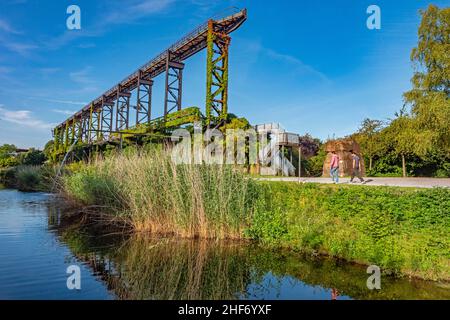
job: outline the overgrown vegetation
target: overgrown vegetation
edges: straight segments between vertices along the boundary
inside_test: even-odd
[[[450,279],[450,240],[447,233],[450,228],[450,189],[413,190],[384,187],[368,188],[360,186],[329,186],[308,184],[304,185],[289,183],[267,183],[261,183],[264,207],[257,209],[252,224],[247,233],[250,237],[275,246],[286,246],[313,253],[330,255],[335,257],[367,264],[375,264],[394,273],[401,273],[429,279]]]
[[[13,145],[9,144],[5,144],[0,147],[0,168],[7,168],[22,165],[41,166],[47,159],[47,158],[44,152],[32,148],[28,150],[22,150],[21,152],[17,152],[17,147]]]
[[[157,148],[147,151],[118,154],[92,163],[63,178],[64,191],[67,196],[87,206],[93,205],[104,207],[120,218],[124,218],[132,224],[136,230],[143,230],[155,233],[171,233],[189,237],[240,238],[243,234],[243,229],[249,225],[252,211],[257,197],[256,182],[229,166],[189,165],[174,165],[169,154]]]
[[[1,184],[8,188],[16,188],[22,191],[30,192],[39,191],[50,191],[55,175],[55,170],[52,164],[46,164],[47,158],[44,152],[32,148],[28,150],[19,150],[15,145],[9,144],[0,145],[0,184]]]
[[[28,192],[50,192],[56,176],[56,169],[52,166],[23,166],[0,169],[0,184],[1,184],[8,188],[15,188],[21,191]]]

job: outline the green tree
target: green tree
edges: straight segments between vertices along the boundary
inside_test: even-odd
[[[9,157],[5,158],[0,158],[0,168],[4,168],[13,167],[19,165],[19,161],[14,157]]]
[[[15,145],[9,144],[5,144],[1,146],[0,147],[0,159],[5,158],[9,158],[11,153],[15,152],[17,148]]]
[[[29,151],[25,153],[20,155],[20,160],[21,164],[25,165],[29,165],[38,166],[43,164],[47,159],[44,153],[41,151],[33,149],[30,149]]]
[[[366,118],[363,121],[357,133],[351,136],[358,142],[361,148],[362,153],[369,161],[369,170],[372,170],[373,166],[373,161],[374,157],[380,155],[386,147],[382,140],[382,136],[380,133],[384,125],[383,121]]]
[[[43,151],[44,154],[47,159],[51,159],[54,163],[55,162],[54,149],[54,140],[51,140],[46,143],[46,144]]]
[[[383,132],[383,138],[385,142],[396,156],[401,158],[402,166],[402,171],[403,177],[407,176],[406,166],[408,157],[416,156],[423,159],[431,149],[430,140],[431,142],[431,132],[426,130],[421,130],[421,129],[417,121],[403,109],[395,115],[397,116]]]
[[[450,8],[441,9],[431,4],[425,11],[421,11],[422,19],[419,29],[418,34],[419,41],[417,47],[412,50],[411,59],[414,65],[415,71],[412,81],[413,89],[403,95],[406,103],[411,106],[412,115],[417,122],[417,126],[421,132],[427,131],[426,136],[430,139],[433,146],[449,157],[450,153],[450,103],[449,99],[450,91]]]

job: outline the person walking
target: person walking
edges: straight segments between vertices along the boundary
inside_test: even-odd
[[[350,182],[352,183],[355,176],[363,183],[365,182],[361,175],[360,164],[360,157],[352,150],[351,149],[352,159],[352,172]]]
[[[332,179],[332,180],[335,184],[339,183],[339,157],[334,150],[333,152],[332,150],[332,154],[330,166],[330,175]]]
[[[333,300],[337,300],[339,295],[339,291],[337,289],[333,288],[332,287],[331,298]]]

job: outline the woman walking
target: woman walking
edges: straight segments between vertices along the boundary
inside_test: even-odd
[[[332,179],[332,180],[335,184],[339,183],[339,157],[334,150],[333,152],[332,150],[332,156],[330,166],[330,175]]]

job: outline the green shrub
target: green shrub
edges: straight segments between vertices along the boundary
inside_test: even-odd
[[[36,191],[41,190],[42,186],[41,187],[42,179],[42,175],[40,167],[34,166],[22,166],[17,169],[16,177],[17,181],[17,188],[21,191],[29,192],[32,191]]]
[[[349,260],[378,265],[386,271],[399,274],[404,273],[431,279],[450,279],[450,240],[447,233],[450,228],[450,189],[426,189],[420,190],[383,187],[345,186],[333,186],[276,182],[259,182],[264,190],[264,205],[260,206],[254,216],[252,225],[247,232],[249,236],[272,245],[282,245],[306,251],[318,251]]]
[[[435,173],[435,177],[438,178],[450,178],[450,170],[446,169],[438,169]]]
[[[31,148],[28,152],[21,154],[20,153],[19,160],[21,165],[30,166],[39,166],[43,164],[47,159],[44,153],[44,152],[38,150],[32,149]]]
[[[5,169],[0,169],[0,183],[4,185],[5,187],[10,188],[15,188],[16,186],[16,168],[7,168]]]
[[[21,191],[28,192],[34,192],[38,191],[45,192],[51,191],[55,175],[55,170],[53,167],[43,166],[20,166],[12,168],[6,170],[0,171],[0,182],[4,184],[7,188],[16,188]]]
[[[278,210],[273,212],[264,210],[260,210],[255,213],[251,226],[247,231],[246,229],[246,234],[248,237],[272,244],[278,243],[286,236],[288,232],[287,225],[287,220],[285,214]]]
[[[19,161],[16,158],[12,157],[8,157],[6,158],[0,158],[0,168],[4,168],[13,167],[19,165]]]
[[[307,160],[303,160],[302,162],[302,166],[303,170],[302,171],[304,170],[308,176],[317,177],[322,175],[323,171],[323,165],[325,161],[327,154],[325,151],[323,146],[322,146],[317,155],[314,156]]]

